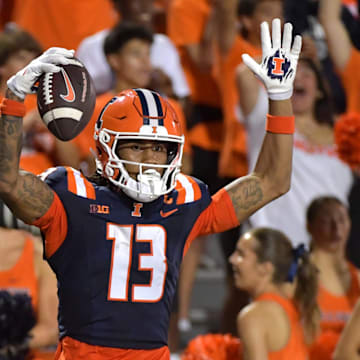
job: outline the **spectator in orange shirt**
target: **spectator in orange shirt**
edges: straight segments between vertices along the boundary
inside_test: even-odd
[[[321,312],[321,333],[312,346],[310,359],[319,360],[319,354],[322,354],[321,360],[331,359],[336,343],[360,296],[360,287],[358,270],[347,260],[345,252],[346,246],[351,224],[347,208],[341,201],[334,197],[329,196],[325,196],[314,199],[308,208],[306,216],[307,218],[307,227],[311,237],[311,245],[312,249],[311,256],[313,262],[319,270],[319,286],[318,301]]]
[[[238,242],[235,250],[230,259],[234,272],[235,282],[237,286],[249,292],[253,301],[240,312],[237,318],[238,331],[244,350],[244,359],[254,359],[287,360],[293,358],[299,360],[308,360],[307,342],[312,340],[318,330],[319,311],[316,301],[317,285],[317,269],[310,261],[310,257],[303,244],[294,249],[290,241],[282,232],[269,228],[258,228],[245,233]],[[295,294],[293,300],[289,298],[293,292]]]
[[[112,0],[97,0],[77,1],[59,0],[55,1],[41,0],[14,0],[15,2],[12,19],[16,24],[36,38],[44,49],[54,46],[76,49],[82,39],[96,32],[114,25],[117,19],[117,14],[113,9]]]
[[[58,303],[57,296],[56,278],[50,269],[49,265],[42,259],[42,247],[40,238],[35,238],[25,231],[12,229],[7,229],[0,227],[0,244],[1,248],[0,257],[0,290],[5,290],[12,294],[27,294],[31,299],[31,304],[34,310],[36,317],[36,323],[29,333],[30,338],[27,344],[20,344],[30,351],[26,359],[46,360],[54,358],[55,348],[58,340],[57,317],[57,307]],[[15,329],[19,324],[13,323],[13,331],[20,331]],[[4,349],[0,347],[0,352],[3,356]],[[14,351],[20,350],[15,347]]]
[[[110,90],[114,85],[115,77],[107,61],[104,51],[104,41],[111,28],[107,28],[86,38],[79,44],[75,55],[82,61],[87,68],[94,81],[95,88],[98,95]],[[154,33],[154,39],[151,48],[150,56],[152,65],[157,68],[161,69],[171,81],[174,92],[178,99],[184,99],[189,95],[189,91],[183,70],[180,63],[179,55],[174,45],[166,35],[161,33]],[[121,18],[120,22],[130,22],[147,27],[151,32],[156,26],[156,19],[154,18],[157,8],[154,0],[113,0],[114,8]]]

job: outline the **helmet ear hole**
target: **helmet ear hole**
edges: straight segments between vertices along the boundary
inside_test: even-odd
[[[179,145],[176,143],[170,143],[169,141],[168,145],[167,156],[167,163],[169,164],[173,161],[177,154],[178,153],[178,149]]]

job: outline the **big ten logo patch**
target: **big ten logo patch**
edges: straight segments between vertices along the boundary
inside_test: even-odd
[[[103,214],[108,214],[110,213],[110,209],[109,206],[105,205],[94,204],[90,204],[90,213]]]
[[[267,66],[268,71],[267,75],[272,78],[277,78],[281,80],[288,75],[290,67],[290,60],[285,57],[284,56],[284,55],[280,53],[280,50],[277,50],[275,54],[268,59]]]

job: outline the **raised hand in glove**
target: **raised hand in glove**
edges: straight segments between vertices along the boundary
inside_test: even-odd
[[[36,92],[34,85],[40,76],[44,73],[50,72],[54,73],[60,71],[60,67],[56,65],[66,65],[70,63],[74,55],[74,50],[68,50],[63,48],[53,47],[46,51],[40,56],[31,61],[28,65],[13,76],[7,81],[8,88],[17,96],[23,100],[27,94]]]
[[[289,23],[284,24],[283,39],[281,44],[281,23],[279,18],[272,21],[272,40],[270,37],[269,27],[267,22],[262,22],[261,27],[262,59],[261,64],[259,64],[247,54],[243,54],[242,58],[244,62],[264,84],[267,90],[270,100],[283,100],[288,99],[292,96],[293,90],[293,82],[295,77],[298,59],[300,54],[302,41],[301,36],[296,35],[291,49],[292,37],[292,25]]]

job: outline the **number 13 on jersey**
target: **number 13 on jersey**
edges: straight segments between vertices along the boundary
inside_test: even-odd
[[[165,229],[160,225],[122,225],[107,223],[107,240],[113,240],[110,276],[108,295],[108,300],[119,301],[129,301],[129,297],[128,290],[132,291],[131,302],[156,302],[162,299],[164,289],[167,270],[166,247],[167,236]],[[135,242],[148,242],[150,245],[150,253],[143,253],[139,254],[138,265],[139,263],[138,271],[150,271],[150,281],[148,285],[140,284],[129,284],[130,273],[132,258],[132,237],[135,230]]]

